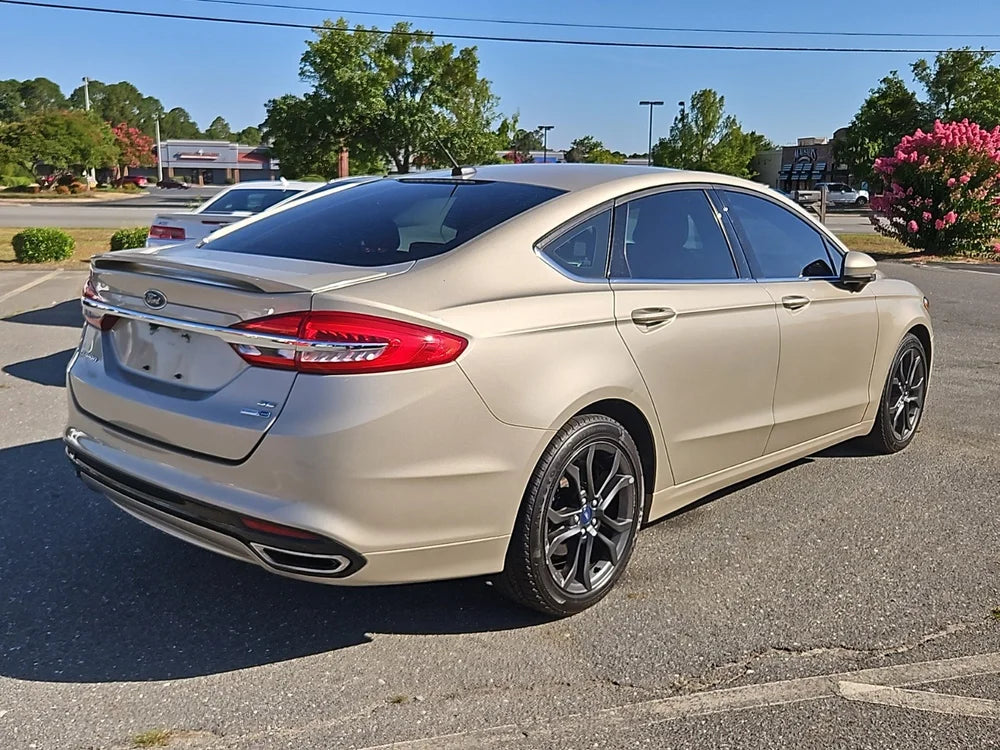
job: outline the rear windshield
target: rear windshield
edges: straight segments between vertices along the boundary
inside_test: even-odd
[[[355,266],[379,266],[432,257],[446,252],[511,218],[560,194],[560,190],[523,184],[500,182],[416,179],[381,180],[288,206],[245,226],[205,241],[205,245],[214,249],[248,254],[274,256]]]
[[[227,192],[206,203],[202,209],[202,213],[218,213],[243,212],[258,213],[289,197],[299,194],[302,190],[297,188],[279,189],[267,189],[237,188]]]

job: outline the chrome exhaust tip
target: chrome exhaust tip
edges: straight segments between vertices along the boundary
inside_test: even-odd
[[[311,575],[333,575],[344,572],[351,565],[351,561],[343,555],[331,554],[310,553],[280,548],[251,541],[249,545],[258,556],[267,566],[280,571]]]

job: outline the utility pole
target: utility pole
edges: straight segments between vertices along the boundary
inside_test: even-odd
[[[82,79],[84,86],[85,111],[89,112],[91,108],[89,93],[89,77],[85,76]],[[94,167],[89,167],[89,182],[96,183],[96,180],[94,172]],[[93,186],[88,184],[88,188]]]
[[[555,127],[552,125],[539,125],[537,128],[543,132],[543,163],[547,162],[547,137],[548,131]]]
[[[157,164],[157,181],[161,183],[163,179],[162,154],[162,146],[160,128],[160,119],[157,114],[155,121],[155,131],[157,154],[156,152]]]
[[[661,106],[665,103],[662,101],[644,100],[639,102],[639,106],[648,106],[649,108],[648,146],[647,155],[647,166],[652,166],[652,143],[653,121],[653,106]]]

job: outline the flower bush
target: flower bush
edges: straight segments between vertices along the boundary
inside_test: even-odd
[[[872,224],[880,234],[897,239],[906,246],[940,255],[963,254],[977,256],[993,256],[997,251],[993,244],[1000,236],[1000,127],[987,131],[976,124],[964,121],[947,123],[936,121],[930,132],[919,130],[901,140],[892,156],[876,159],[874,169],[886,186],[885,193],[871,198]]]

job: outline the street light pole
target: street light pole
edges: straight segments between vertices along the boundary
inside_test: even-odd
[[[162,145],[160,129],[160,120],[158,115],[155,120],[155,132],[157,147],[157,181],[162,182],[163,178],[162,155]]]
[[[547,132],[555,127],[552,125],[539,125],[537,128],[543,132],[543,164],[547,161]]]
[[[89,77],[85,76],[82,79],[84,86],[85,111],[89,112],[91,108],[89,93]],[[89,175],[90,180],[96,183],[96,179],[94,173],[94,168],[90,166]],[[93,185],[88,185],[88,188],[93,187]]]
[[[652,143],[653,121],[653,106],[661,106],[665,103],[663,101],[643,100],[639,102],[640,106],[648,106],[649,108],[648,146],[647,153],[647,166],[652,166]]]

